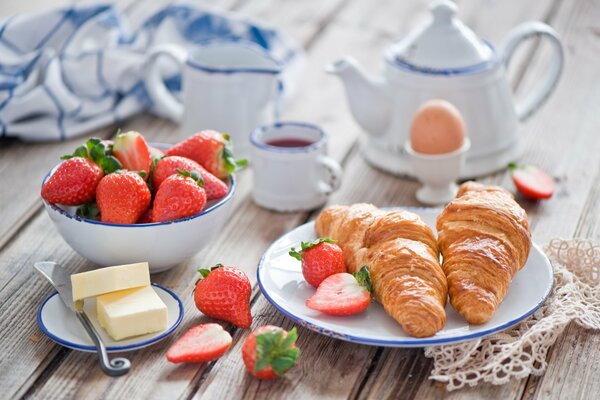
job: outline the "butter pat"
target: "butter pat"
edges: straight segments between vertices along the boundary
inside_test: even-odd
[[[151,286],[145,286],[140,288],[128,289],[102,295],[97,297],[97,313],[100,324],[114,340],[120,340],[131,337],[164,330],[167,328],[167,320],[168,314],[167,307]]]
[[[81,300],[85,298],[92,297],[116,291],[150,285],[150,276],[148,262],[123,265],[98,269],[82,273],[71,275],[73,301]]]

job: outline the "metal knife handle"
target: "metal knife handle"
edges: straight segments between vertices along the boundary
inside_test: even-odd
[[[76,314],[79,320],[96,346],[99,359],[102,370],[108,375],[114,377],[121,376],[127,374],[131,367],[131,363],[127,358],[119,357],[110,360],[105,346],[101,338],[93,326],[91,322],[85,313],[78,311]]]

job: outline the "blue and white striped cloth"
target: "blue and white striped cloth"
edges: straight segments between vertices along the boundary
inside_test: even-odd
[[[70,138],[119,121],[145,110],[152,112],[153,108],[142,81],[142,68],[147,51],[153,46],[164,43],[177,43],[190,50],[200,43],[217,38],[248,40],[259,44],[284,66],[283,81],[287,97],[293,90],[293,81],[297,78],[302,52],[291,40],[275,30],[263,27],[229,14],[221,14],[185,5],[172,5],[160,10],[146,20],[134,31],[130,31],[126,20],[115,7],[108,5],[97,5],[64,8],[41,13],[17,15],[0,22],[0,137],[16,137],[29,141],[49,141]],[[167,85],[177,96],[181,86],[181,78],[177,70],[164,77]]]

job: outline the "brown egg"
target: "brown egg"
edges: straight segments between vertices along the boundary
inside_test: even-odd
[[[410,131],[410,137],[412,149],[417,153],[430,154],[443,154],[452,152],[459,149],[463,144],[465,136],[465,125],[462,116],[457,108],[452,104],[444,100],[437,99],[428,101],[421,106],[417,111],[413,119]]]

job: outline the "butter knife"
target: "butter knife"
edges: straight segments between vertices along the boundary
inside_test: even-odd
[[[46,261],[41,262],[36,262],[34,266],[54,287],[58,292],[61,299],[68,309],[74,312],[81,323],[96,346],[101,368],[108,375],[114,377],[121,376],[129,372],[131,366],[130,361],[126,358],[120,357],[110,360],[105,345],[100,336],[83,310],[83,300],[74,302],[72,298],[72,289],[70,276],[61,266],[54,262]]]

